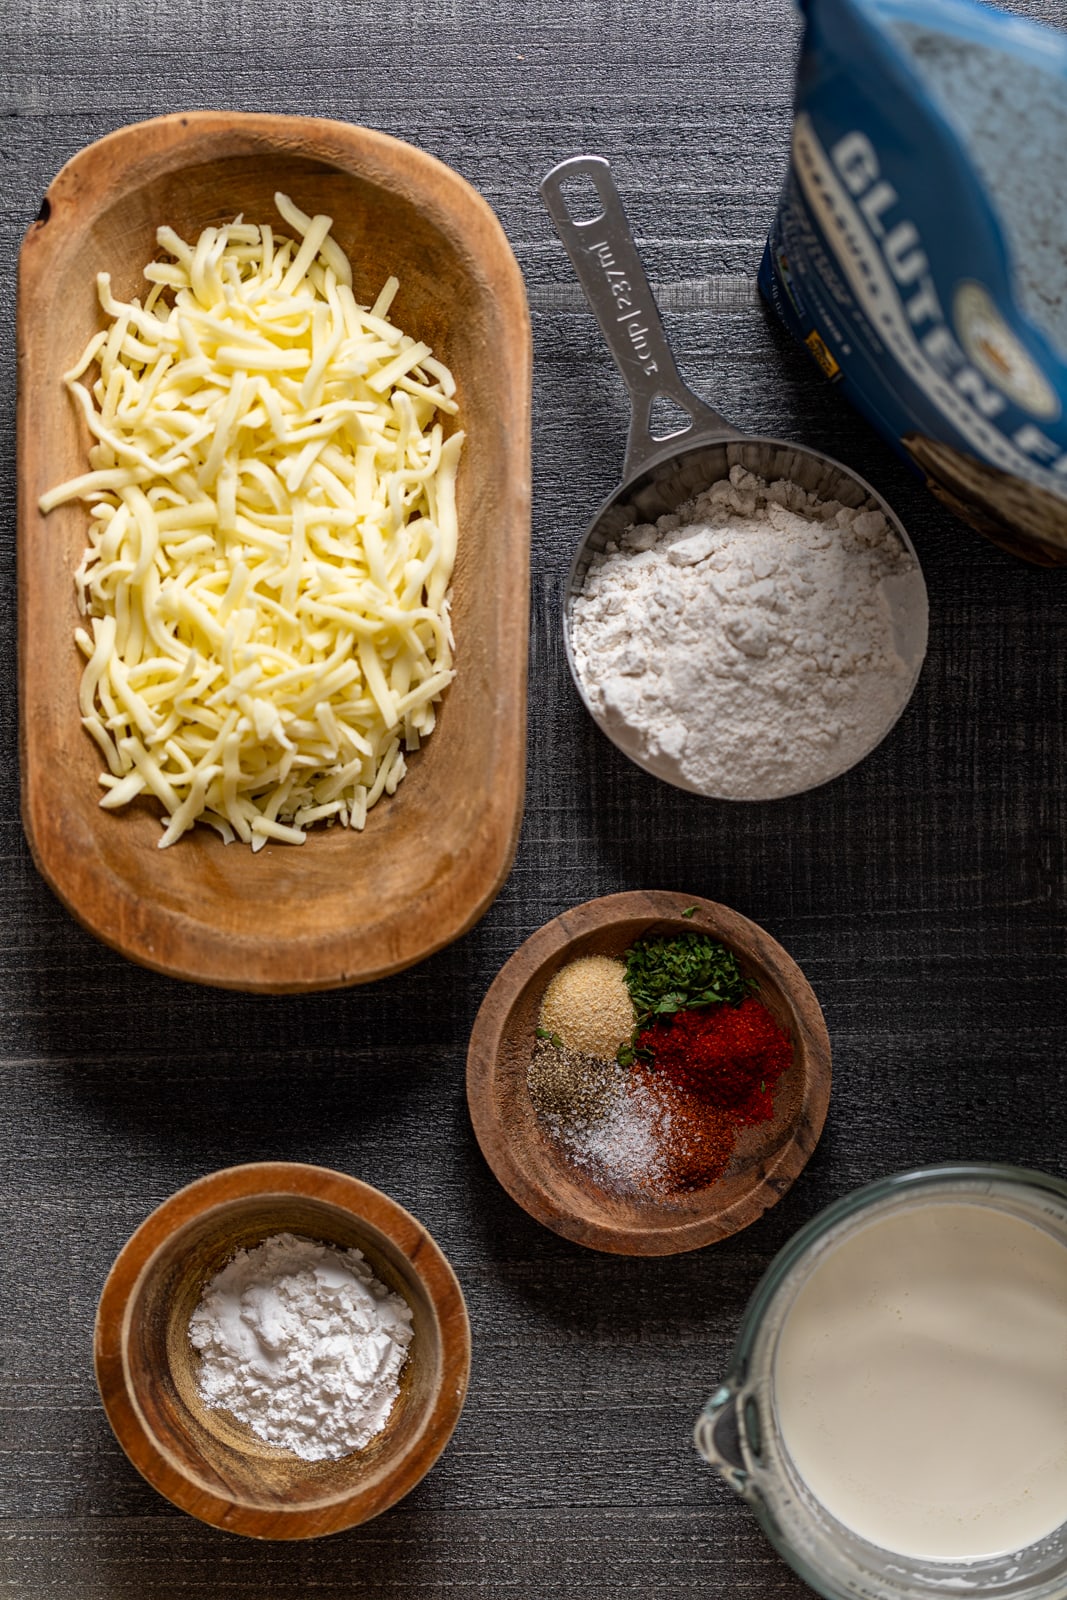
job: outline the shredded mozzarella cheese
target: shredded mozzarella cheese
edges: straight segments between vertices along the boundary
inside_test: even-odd
[[[42,513],[76,498],[91,505],[89,544],[76,578],[84,626],[74,636],[86,663],[80,687],[81,721],[107,760],[102,807],[116,809],[147,793],[164,808],[162,848],[201,821],[257,850],[270,840],[300,845],[314,822],[363,828],[368,810],[404,777],[406,756],[434,729],[436,703],[453,676],[449,589],[457,542],[455,482],[463,435],[442,425],[457,409],[451,372],[387,319],[399,283],[391,276],[369,309],[356,302],[349,263],[330,234],[331,218],[307,216],[281,193],[274,200],[294,239],[241,220],[204,231],[192,246],[162,227],[156,239],[172,259],[148,265],[145,303],[116,301],[106,272],[97,277],[99,299],[111,325],[95,335],[65,381],[94,438],[89,471],[42,496]]]

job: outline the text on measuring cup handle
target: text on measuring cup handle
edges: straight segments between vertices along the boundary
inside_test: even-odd
[[[586,245],[587,251],[594,256],[603,271],[605,280],[615,302],[617,323],[624,326],[635,355],[646,377],[659,372],[659,366],[654,358],[649,340],[651,329],[646,323],[647,314],[635,301],[634,289],[624,270],[619,267],[610,245],[605,239]]]

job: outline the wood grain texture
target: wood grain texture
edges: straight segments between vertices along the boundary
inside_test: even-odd
[[[513,860],[523,804],[528,593],[530,332],[523,287],[513,256],[490,208],[455,173],[407,144],[332,121],[253,115],[188,113],[158,119],[114,133],[76,156],[55,179],[22,248],[18,309],[20,732],[23,820],[37,867],[70,911],[121,954],[176,977],[261,992],[295,992],[358,983],[402,969],[464,932],[490,905]],[[233,216],[268,220],[279,187],[310,214],[329,213],[334,237],[353,265],[357,299],[370,304],[391,273],[401,279],[393,318],[453,368],[465,442],[456,506],[463,534],[455,566],[451,619],[464,665],[444,697],[434,735],[415,756],[399,792],[371,810],[365,830],[312,829],[300,849],[269,843],[257,856],[199,827],[166,851],[158,849],[161,807],[148,797],[117,813],[100,810],[100,751],[80,727],[74,574],[86,545],[87,508],[74,501],[43,517],[37,506],[42,492],[87,470],[88,432],[61,380],[100,325],[95,276],[107,270],[120,301],[143,293],[142,267],[158,255],[155,232],[164,221],[188,241]]]
[[[6,1600],[759,1600],[802,1600],[811,1593],[775,1555],[744,1507],[691,1450],[695,1415],[726,1371],[744,1304],[776,1250],[824,1204],[876,1176],[939,1159],[1001,1159],[1067,1176],[1067,919],[1065,915],[1067,602],[1061,578],[1011,559],[950,519],[762,312],[753,280],[786,161],[798,20],[790,0],[574,0],[413,0],[405,7],[254,0],[25,0],[13,14],[0,68],[0,318],[12,329],[17,247],[57,169],[91,139],[152,113],[202,105],[339,117],[405,137],[456,167],[496,209],[527,280],[534,334],[534,510],[527,808],[514,869],[491,910],[467,936],[415,968],[373,985],[326,995],[249,997],[171,981],[129,964],[76,926],[34,871],[18,820],[14,631],[14,363],[9,341],[0,372],[0,878],[0,1592]],[[628,401],[535,191],[551,164],[583,149],[610,156],[684,377],[721,412],[768,436],[794,437],[852,464],[892,503],[919,548],[932,605],[929,656],[905,717],[868,761],[822,791],[749,809],[684,796],[637,771],[594,728],[570,686],[559,619],[573,546],[621,472]],[[316,1162],[359,1175],[418,1215],[455,1266],[470,1311],[474,1351],[469,1399],[449,1449],[401,1505],[362,1527],[312,1544],[235,1539],[179,1513],[144,1482],[115,1443],[92,1382],[91,1335],[99,1290],[124,1239],[172,1190],[214,1168],[271,1157]],[[654,885],[726,903],[766,928],[795,957],[819,998],[834,1049],[834,1094],[822,1139],[793,1189],[755,1225],[707,1250],[665,1258],[597,1257],[532,1220],[500,1190],[473,1138],[463,1091],[463,1064],[476,1011],[501,965],[543,923],[590,897]],[[1028,15],[1062,22],[1060,0],[1026,0]]]
[[[532,1216],[561,1235],[589,1248],[625,1255],[654,1256],[695,1249],[726,1238],[753,1223],[788,1190],[809,1159],[824,1125],[831,1084],[830,1044],[820,1007],[803,974],[781,946],[753,922],[714,902],[659,890],[610,895],[575,907],[538,930],[501,969],[481,1005],[472,1030],[467,1062],[467,1093],[473,1128],[484,1156],[505,1189]],[[621,957],[638,939],[672,937],[699,930],[722,942],[735,954],[745,977],[758,981],[761,1001],[791,1038],[794,1060],[775,1091],[773,1120],[744,1131],[726,1173],[712,1185],[664,1203],[646,1197],[613,1195],[565,1157],[540,1126],[526,1086],[539,1009],[548,983],[565,964],[589,955]]]
[[[308,1539],[367,1522],[403,1497],[433,1465],[453,1432],[466,1396],[471,1356],[470,1328],[461,1290],[443,1254],[415,1218],[381,1192],[342,1173],[298,1163],[258,1162],[214,1172],[172,1195],[143,1222],[120,1252],[104,1284],[94,1329],[94,1365],[103,1405],[120,1445],[149,1483],[181,1509],[227,1532],[268,1539]],[[382,1432],[363,1449],[335,1461],[307,1462],[264,1442],[224,1410],[208,1409],[200,1398],[188,1325],[205,1288],[237,1251],[251,1249],[278,1233],[291,1233],[361,1252],[376,1277],[411,1307],[414,1335],[397,1396]]]

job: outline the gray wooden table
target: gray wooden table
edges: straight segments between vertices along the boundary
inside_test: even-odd
[[[1067,1075],[1063,974],[1065,578],[1018,563],[951,522],[763,315],[752,284],[786,157],[796,23],[787,0],[411,1],[3,0],[0,123],[0,535],[2,541],[0,1063],[0,1594],[20,1600],[296,1600],[476,1597],[793,1597],[807,1593],[688,1444],[692,1418],[726,1363],[743,1304],[777,1247],[827,1201],[877,1174],[943,1158],[1002,1158],[1065,1174]],[[369,124],[415,142],[458,168],[496,206],[527,278],[535,332],[534,560],[528,806],[516,867],[495,906],[469,937],[408,974],[368,989],[302,999],[256,999],[183,986],[129,966],[77,928],[34,874],[18,821],[14,649],[14,285],[16,249],[55,170],[86,143],[122,124],[174,108],[227,107],[313,113]],[[858,770],[818,793],[764,807],[702,803],[644,777],[600,738],[581,710],[567,676],[558,624],[562,583],[574,541],[618,471],[626,428],[625,398],[535,192],[553,162],[585,149],[610,156],[686,377],[732,419],[766,434],[795,435],[852,463],[898,507],[920,551],[931,595],[931,654],[911,708],[884,746]],[[110,1436],[90,1372],[93,1309],[110,1261],[135,1225],[175,1187],[212,1168],[267,1156],[318,1161],[362,1176],[414,1210],[449,1254],[467,1294],[476,1346],[470,1400],[449,1451],[405,1502],[369,1526],[308,1547],[262,1546],[213,1531],[176,1512],[141,1481]],[[834,1050],[835,1091],[821,1147],[787,1199],[744,1235],[693,1256],[647,1262],[598,1257],[544,1232],[504,1196],[482,1162],[467,1121],[461,1078],[475,1009],[499,965],[534,928],[569,905],[604,892],[653,885],[718,898],[765,925],[803,965],[825,1008]],[[1028,0],[1028,14],[1055,21],[1060,0]]]

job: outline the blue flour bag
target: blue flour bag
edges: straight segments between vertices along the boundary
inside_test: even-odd
[[[760,290],[792,333],[955,514],[1009,550],[1048,564],[1067,563],[1067,37],[968,0],[802,0],[807,19],[798,76],[790,169],[759,273]]]

